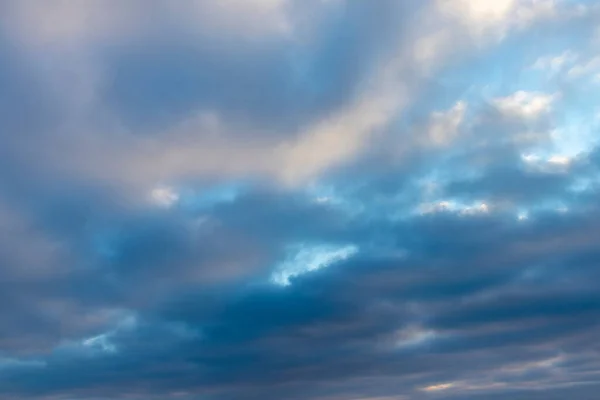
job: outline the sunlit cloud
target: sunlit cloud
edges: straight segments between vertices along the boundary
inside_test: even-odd
[[[556,97],[555,95],[541,93],[521,91],[518,91],[511,95],[497,99],[493,102],[500,111],[507,114],[525,118],[536,118],[541,114],[549,111]]]
[[[179,199],[179,195],[173,188],[167,187],[157,187],[151,191],[150,197],[153,202],[157,205],[163,207],[168,208],[175,204]]]
[[[442,384],[437,384],[424,387],[422,391],[429,392],[436,392],[445,391],[453,388],[457,385],[454,383],[440,383]]]

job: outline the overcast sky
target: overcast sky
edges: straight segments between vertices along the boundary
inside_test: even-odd
[[[594,400],[600,392],[600,4],[599,0],[0,0],[0,400]]]

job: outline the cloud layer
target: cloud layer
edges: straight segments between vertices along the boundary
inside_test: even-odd
[[[5,0],[0,7],[0,273],[0,399],[181,400],[263,399],[320,400],[596,399],[600,380],[600,207],[599,6],[588,0],[450,0],[361,2],[349,0],[225,0],[221,1]]]

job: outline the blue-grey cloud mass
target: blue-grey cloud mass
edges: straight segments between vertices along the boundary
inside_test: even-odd
[[[597,399],[600,386],[600,3],[592,0],[181,0],[0,0],[0,400],[17,400],[430,400]]]

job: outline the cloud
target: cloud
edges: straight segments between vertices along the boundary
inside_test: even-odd
[[[88,0],[72,3],[61,0],[52,0],[48,2],[29,0],[25,2],[9,1],[5,6],[5,12],[20,25],[19,32],[26,40],[34,43],[56,45],[73,44],[80,41],[119,40],[125,35],[131,35],[151,28],[153,18],[172,18],[178,23],[190,29],[215,31],[223,35],[243,36],[286,35],[293,29],[290,12],[292,0],[253,0],[245,2],[234,0],[227,0],[216,5],[204,0],[194,0],[185,4],[169,4],[158,2],[147,3],[134,0],[129,0],[125,2]]]
[[[591,73],[598,72],[600,69],[600,58],[596,57],[582,64],[573,66],[568,72],[569,76],[578,77],[583,75],[587,75]]]
[[[554,100],[554,96],[552,95],[540,93],[530,93],[523,91],[519,91],[509,96],[497,99],[494,102],[497,108],[503,113],[520,117],[529,118],[537,118],[541,113],[548,112]]]
[[[591,37],[599,13],[591,4],[579,1],[505,0],[494,2],[467,0],[376,2],[267,0],[208,2],[120,1],[30,2],[3,1],[0,38],[0,107],[0,399],[86,398],[107,400],[134,399],[431,399],[595,398],[598,369],[598,255],[600,150],[597,141],[599,101],[586,77],[594,75],[594,44],[582,39]]]
[[[554,56],[546,56],[538,58],[532,66],[533,69],[549,70],[552,72],[556,72],[563,69],[566,65],[570,65],[574,63],[577,59],[578,55],[570,51],[566,51],[561,54]]]
[[[179,200],[179,195],[172,188],[164,187],[157,187],[151,191],[151,198],[153,202],[160,206],[166,207],[170,207]]]
[[[445,12],[452,14],[460,20],[473,32],[480,35],[491,35],[498,39],[505,39],[512,29],[518,31],[551,21],[560,27],[561,21],[582,18],[594,14],[594,7],[584,2],[564,0],[503,0],[492,3],[481,0],[451,0],[445,1],[441,0]]]
[[[463,121],[467,105],[461,100],[445,113],[439,112],[433,113],[426,142],[435,145],[442,145],[450,143],[458,133],[458,129]]]

